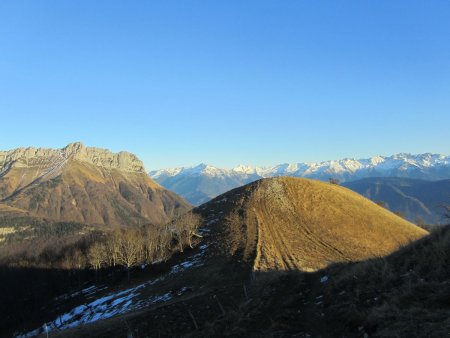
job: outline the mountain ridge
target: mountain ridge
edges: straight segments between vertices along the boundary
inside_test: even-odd
[[[428,153],[413,155],[406,153],[402,153],[390,156],[375,156],[370,158],[357,160],[353,159],[332,160],[322,162],[282,164],[268,167],[256,167],[241,165],[231,169],[224,169],[205,164],[189,167],[183,167],[150,171],[149,175],[157,182],[166,188],[179,194],[195,205],[198,205],[226,191],[261,178],[266,178],[278,176],[286,176],[301,177],[325,180],[336,178],[343,182],[352,181],[369,177],[399,177],[432,180],[450,179],[450,156],[446,155]]]
[[[29,167],[45,165],[51,164],[48,159],[54,159],[56,164],[72,159],[85,162],[101,167],[112,169],[114,168],[126,171],[137,172],[146,172],[143,163],[136,155],[126,151],[122,151],[114,153],[107,149],[92,147],[87,147],[81,142],[73,142],[64,147],[59,149],[31,147],[26,148],[22,147],[0,152],[0,174],[12,166]]]
[[[114,153],[106,149],[87,147],[77,141],[59,149],[37,148],[21,148],[0,152],[0,201],[9,206],[25,210],[33,215],[60,221],[72,221],[93,224],[127,225],[149,223],[164,223],[174,216],[190,209],[189,204],[174,193],[165,189],[149,177],[141,160],[135,155],[128,152]]]
[[[364,170],[377,169],[382,170],[398,169],[407,170],[411,168],[427,168],[439,166],[450,166],[450,155],[427,153],[419,154],[399,153],[389,156],[378,156],[362,159],[346,158],[338,160],[333,160],[313,162],[284,163],[272,166],[254,166],[241,164],[230,169],[220,168],[209,164],[201,163],[199,165],[155,170],[150,171],[150,175],[154,178],[164,176],[173,176],[181,174],[208,173],[215,176],[219,173],[234,173],[252,175],[256,174],[262,178],[272,177],[276,174],[284,174],[289,173],[299,175],[306,175],[321,171],[338,174],[345,172],[356,172],[359,170]]]
[[[450,204],[450,179],[435,181],[429,181],[405,178],[385,177],[377,177],[373,178],[366,178],[354,181],[342,183],[342,185],[378,203],[383,204],[386,208],[399,213],[411,221],[422,224],[445,224],[445,209],[442,207]]]

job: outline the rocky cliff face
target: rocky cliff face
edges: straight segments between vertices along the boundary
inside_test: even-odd
[[[0,203],[27,211],[33,215],[61,221],[73,221],[93,224],[128,225],[150,223],[158,224],[165,223],[171,218],[188,210],[191,206],[179,196],[163,188],[148,176],[142,162],[133,154],[126,152],[113,153],[109,150],[90,147],[86,147],[80,143],[73,143],[61,149],[23,148],[0,152]]]
[[[35,148],[31,147],[27,148],[19,148],[7,151],[0,151],[0,173],[13,166],[20,167],[50,167],[64,163],[71,159],[83,162],[107,169],[117,169],[129,172],[145,172],[143,163],[133,154],[124,151],[117,153],[113,153],[106,149],[84,146],[81,142],[72,143],[61,149]]]

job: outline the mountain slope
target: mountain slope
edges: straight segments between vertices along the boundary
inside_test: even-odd
[[[166,190],[149,178],[141,161],[135,155],[125,152],[115,154],[103,149],[85,147],[80,143],[73,143],[62,149],[49,149],[23,148],[0,153],[0,199],[3,204],[25,210],[34,215],[60,221],[70,221],[94,224],[125,225],[148,223],[161,224],[189,209],[189,205],[174,193]]]
[[[199,209],[207,213],[207,218],[219,208],[222,212],[219,218],[225,231],[224,238],[218,242],[225,243],[223,249],[229,254],[243,251],[244,259],[255,256],[253,266],[254,270],[286,270],[295,269],[305,271],[313,271],[324,267],[333,262],[340,262],[362,260],[372,257],[385,255],[395,250],[400,246],[423,236],[426,232],[354,192],[339,186],[307,179],[281,177],[262,180],[234,190],[219,197]]]
[[[219,317],[198,330],[192,330],[190,336],[212,336],[216,335],[233,337],[237,335],[260,337],[443,337],[450,333],[450,321],[448,317],[450,306],[448,299],[450,291],[450,271],[447,264],[450,259],[450,227],[446,226],[418,241],[386,257],[357,263],[335,265],[315,273],[290,272],[279,276],[261,288],[256,288],[250,300],[243,299],[238,306],[229,309],[225,316]]]
[[[180,336],[192,329],[192,317],[198,326],[203,327],[236,306],[236,300],[242,300],[246,293],[246,286],[285,270],[309,272],[324,268],[333,263],[358,261],[389,254],[401,246],[424,236],[428,233],[361,196],[343,187],[312,180],[295,178],[272,178],[262,180],[228,192],[192,211],[202,217],[202,224],[197,231],[203,236],[194,248],[174,257],[158,270],[160,274],[136,285],[125,284],[122,289],[117,288],[99,292],[96,299],[88,298],[82,304],[57,315],[48,325],[53,330],[59,327],[59,336],[118,337],[127,333],[123,323],[125,317],[130,327],[149,336],[167,335]],[[187,215],[180,218],[181,223],[186,220]],[[76,327],[79,323],[92,324]]]
[[[418,180],[402,178],[369,178],[356,181],[343,183],[343,185],[359,193],[372,200],[377,202],[381,201],[385,203],[387,208],[393,211],[397,211],[401,213],[411,221],[415,222],[420,221],[430,224],[442,224],[445,222],[443,205],[450,205],[450,180],[430,181]]]
[[[205,164],[201,164],[192,168],[186,168],[170,175],[163,173],[153,173],[153,179],[163,186],[168,186],[171,191],[178,191],[178,194],[182,194],[185,199],[197,205],[204,203],[221,194],[227,191],[256,180],[260,178],[259,175],[242,173],[220,169]]]
[[[166,188],[179,194],[195,205],[205,202],[205,198],[212,198],[231,189],[251,182],[261,178],[285,176],[313,178],[327,181],[330,178],[339,178],[342,182],[356,180],[369,177],[397,177],[434,180],[450,179],[450,156],[428,153],[419,155],[399,154],[388,157],[378,156],[367,159],[349,159],[337,160],[314,163],[304,163],[282,164],[271,167],[261,167],[239,166],[230,170],[218,168],[204,164],[194,167],[188,167],[158,170],[150,172],[151,177]]]

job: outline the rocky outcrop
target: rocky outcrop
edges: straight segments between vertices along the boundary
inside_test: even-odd
[[[87,163],[107,169],[116,169],[129,172],[140,172],[144,173],[145,169],[143,163],[133,154],[123,151],[118,153],[114,153],[106,149],[85,146],[80,142],[72,143],[61,149],[37,148],[32,147],[24,148],[19,148],[7,151],[0,151],[0,173],[4,172],[12,166],[21,167],[50,167],[59,165],[71,159]]]
[[[162,224],[188,210],[191,206],[180,197],[162,187],[151,179],[146,172],[143,163],[133,154],[126,152],[113,153],[105,149],[86,147],[81,143],[73,143],[61,149],[23,148],[0,152],[0,203],[27,211],[32,215],[60,221],[72,221],[93,224],[118,225],[139,225],[147,223]]]

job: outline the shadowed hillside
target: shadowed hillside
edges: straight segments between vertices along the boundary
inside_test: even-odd
[[[389,254],[400,247],[424,236],[427,232],[406,221],[363,197],[343,187],[307,179],[287,178],[273,178],[259,181],[231,191],[193,210],[197,214],[201,216],[202,224],[196,231],[202,238],[196,237],[193,249],[187,249],[167,262],[167,271],[141,284],[123,285],[97,292],[96,298],[85,299],[85,305],[70,309],[59,319],[54,317],[47,325],[60,336],[120,337],[131,331],[149,336],[180,336],[200,329],[208,331],[209,324],[236,310],[240,303],[255,296],[261,282],[277,278],[279,274],[288,271],[310,274],[334,263],[360,261]],[[177,224],[189,219],[189,214],[178,219]],[[168,231],[176,231],[169,224]],[[76,326],[80,323],[91,324],[84,326]]]
[[[205,325],[201,330],[191,330],[187,336],[209,336],[292,337],[446,337],[450,331],[450,321],[448,315],[450,308],[450,271],[448,267],[450,260],[450,227],[446,226],[432,234],[386,257],[355,263],[337,264],[315,273],[288,272],[255,289],[249,300],[243,300],[226,314]]]
[[[450,204],[450,180],[430,181],[401,178],[371,178],[350,182],[343,183],[343,185],[351,189],[376,202],[383,203],[389,210],[397,212],[403,215],[410,221],[419,223],[436,224],[445,224],[444,210],[443,206]]]

